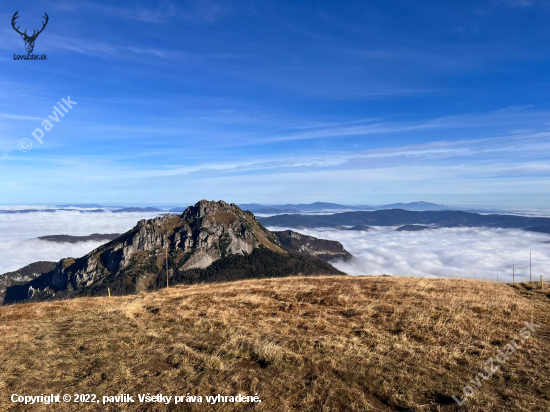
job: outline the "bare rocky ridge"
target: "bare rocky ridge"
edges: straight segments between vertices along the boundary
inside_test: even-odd
[[[202,200],[193,206],[188,207],[181,216],[166,215],[148,220],[141,220],[134,228],[112,241],[77,259],[67,258],[58,262],[54,270],[39,277],[26,284],[7,288],[6,303],[31,298],[35,300],[86,295],[104,295],[108,286],[116,295],[155,289],[166,284],[166,278],[175,283],[193,283],[205,281],[216,281],[269,276],[273,277],[297,274],[337,274],[341,273],[330,265],[313,257],[296,253],[283,247],[277,237],[262,226],[251,212],[245,212],[234,204]],[[166,275],[166,253],[170,272]]]
[[[272,232],[279,240],[284,247],[311,255],[327,261],[339,259],[347,261],[352,258],[352,255],[346,251],[340,242],[321,239],[295,232],[290,230],[280,231]]]
[[[3,303],[7,288],[11,286],[25,284],[33,280],[43,274],[50,272],[56,268],[56,262],[40,261],[28,265],[15,271],[5,273],[0,276],[0,304]]]

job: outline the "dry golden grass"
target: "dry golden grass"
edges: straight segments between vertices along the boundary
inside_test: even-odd
[[[155,293],[113,298],[85,298],[49,303],[18,305],[0,308],[0,410],[87,410],[222,411],[245,410],[270,411],[550,411],[549,331],[549,292],[525,285],[508,285],[477,281],[379,277],[296,277],[288,278],[173,287]],[[12,392],[24,395],[91,393],[102,395],[133,394],[146,393],[170,395],[214,395],[259,394],[261,404],[187,404],[173,405],[145,404],[121,405],[73,404],[23,406],[9,402]],[[496,351],[515,337],[528,319],[542,325],[494,376],[487,380],[461,408],[449,396],[462,396],[462,388],[483,368],[485,360],[496,355]]]

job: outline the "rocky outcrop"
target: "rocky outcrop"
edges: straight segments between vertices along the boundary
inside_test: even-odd
[[[0,275],[0,304],[3,303],[7,288],[16,285],[23,285],[33,280],[43,274],[50,272],[55,269],[57,262],[39,261],[28,265],[15,271],[6,273]]]
[[[320,239],[310,236],[301,234],[290,230],[278,231],[272,232],[279,240],[283,246],[289,249],[301,252],[327,261],[339,259],[342,260],[348,260],[352,258],[352,255],[344,249],[343,245],[339,242],[335,241]]]
[[[279,258],[273,260],[271,254],[283,255],[287,259],[299,259],[282,246],[280,240],[261,225],[252,213],[241,210],[238,206],[221,201],[217,202],[203,200],[188,208],[179,216],[169,214],[151,219],[139,221],[133,229],[81,258],[75,259],[70,258],[59,261],[54,270],[35,279],[31,283],[7,289],[6,301],[17,301],[32,298],[39,300],[55,296],[72,296],[102,294],[108,286],[113,293],[124,294],[151,289],[169,279],[190,279],[185,273],[192,271],[197,276],[208,279],[208,273],[200,271],[223,259],[254,255],[254,259],[241,262],[262,272],[261,258],[281,263]],[[288,267],[300,268],[301,272],[340,273],[330,266],[318,266],[310,260],[300,259],[301,264],[283,263]],[[314,255],[338,255],[343,252],[333,245],[322,252],[314,246],[303,246]],[[267,254],[253,254],[259,249],[266,250]],[[231,269],[236,271],[235,259],[233,259]],[[248,269],[245,276],[252,276],[252,272]],[[223,268],[223,263],[215,268]],[[222,277],[217,273],[217,280]],[[308,244],[313,244],[311,239]]]

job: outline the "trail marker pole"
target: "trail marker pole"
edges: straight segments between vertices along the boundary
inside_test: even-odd
[[[167,289],[169,286],[169,276],[168,259],[168,245],[166,241],[166,237],[165,236],[166,250],[166,263],[167,281]]]
[[[530,282],[532,282],[532,260],[531,255],[532,253],[530,249]]]
[[[110,287],[108,287],[108,295],[110,299],[111,296]]]
[[[513,283],[515,283],[515,260],[513,257]]]
[[[540,275],[541,287],[542,290],[543,288],[543,277],[544,276]]]

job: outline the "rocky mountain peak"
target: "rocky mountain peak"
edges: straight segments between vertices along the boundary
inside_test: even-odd
[[[213,216],[227,214],[239,214],[244,213],[237,205],[233,204],[229,204],[224,201],[213,201],[201,200],[194,205],[189,207],[183,212],[182,217],[185,219],[198,219],[209,215]]]
[[[218,259],[230,255],[249,253],[255,248],[264,247],[277,252],[284,253],[277,239],[260,225],[253,214],[241,210],[238,206],[221,201],[210,201],[203,200],[189,207],[179,216],[169,214],[138,222],[135,228],[108,244],[100,253],[103,262],[107,262],[107,268],[110,272],[125,269],[134,261],[139,266],[154,264],[160,271],[164,263],[160,258],[152,263],[152,259],[166,249],[176,270],[184,270],[198,268],[205,268]]]
[[[82,258],[61,260],[53,271],[42,279],[42,284],[35,285],[33,290],[40,290],[46,288],[57,290],[71,289],[75,290],[100,284],[108,278],[120,276],[137,283],[137,290],[146,290],[161,272],[166,272],[166,255],[168,255],[170,273],[182,272],[187,270],[206,268],[219,259],[230,256],[250,254],[254,249],[263,248],[283,254],[287,253],[281,246],[277,238],[260,225],[252,213],[242,211],[238,206],[221,201],[217,202],[202,200],[194,205],[189,207],[179,216],[169,214],[139,221],[135,227],[112,241],[98,248]]]
[[[283,265],[289,265],[288,273],[341,273],[328,264],[321,265],[316,261],[289,253],[294,249],[316,257],[322,253],[312,238],[308,237],[306,246],[293,248],[284,247],[278,237],[263,227],[251,212],[242,211],[237,205],[223,202],[201,200],[178,216],[169,214],[139,221],[134,228],[79,259],[63,258],[51,272],[40,276],[28,284],[7,291],[6,300],[13,301],[27,298],[29,294],[38,299],[47,298],[59,290],[66,296],[101,293],[109,286],[111,290],[122,294],[154,289],[172,278],[175,282],[208,280],[214,278],[233,278],[247,276],[264,276],[269,272],[279,275]],[[329,250],[326,257],[336,257],[341,250]],[[208,269],[212,273],[208,274],[199,271]],[[247,267],[245,275],[242,264]],[[49,296],[42,297],[42,292]]]

